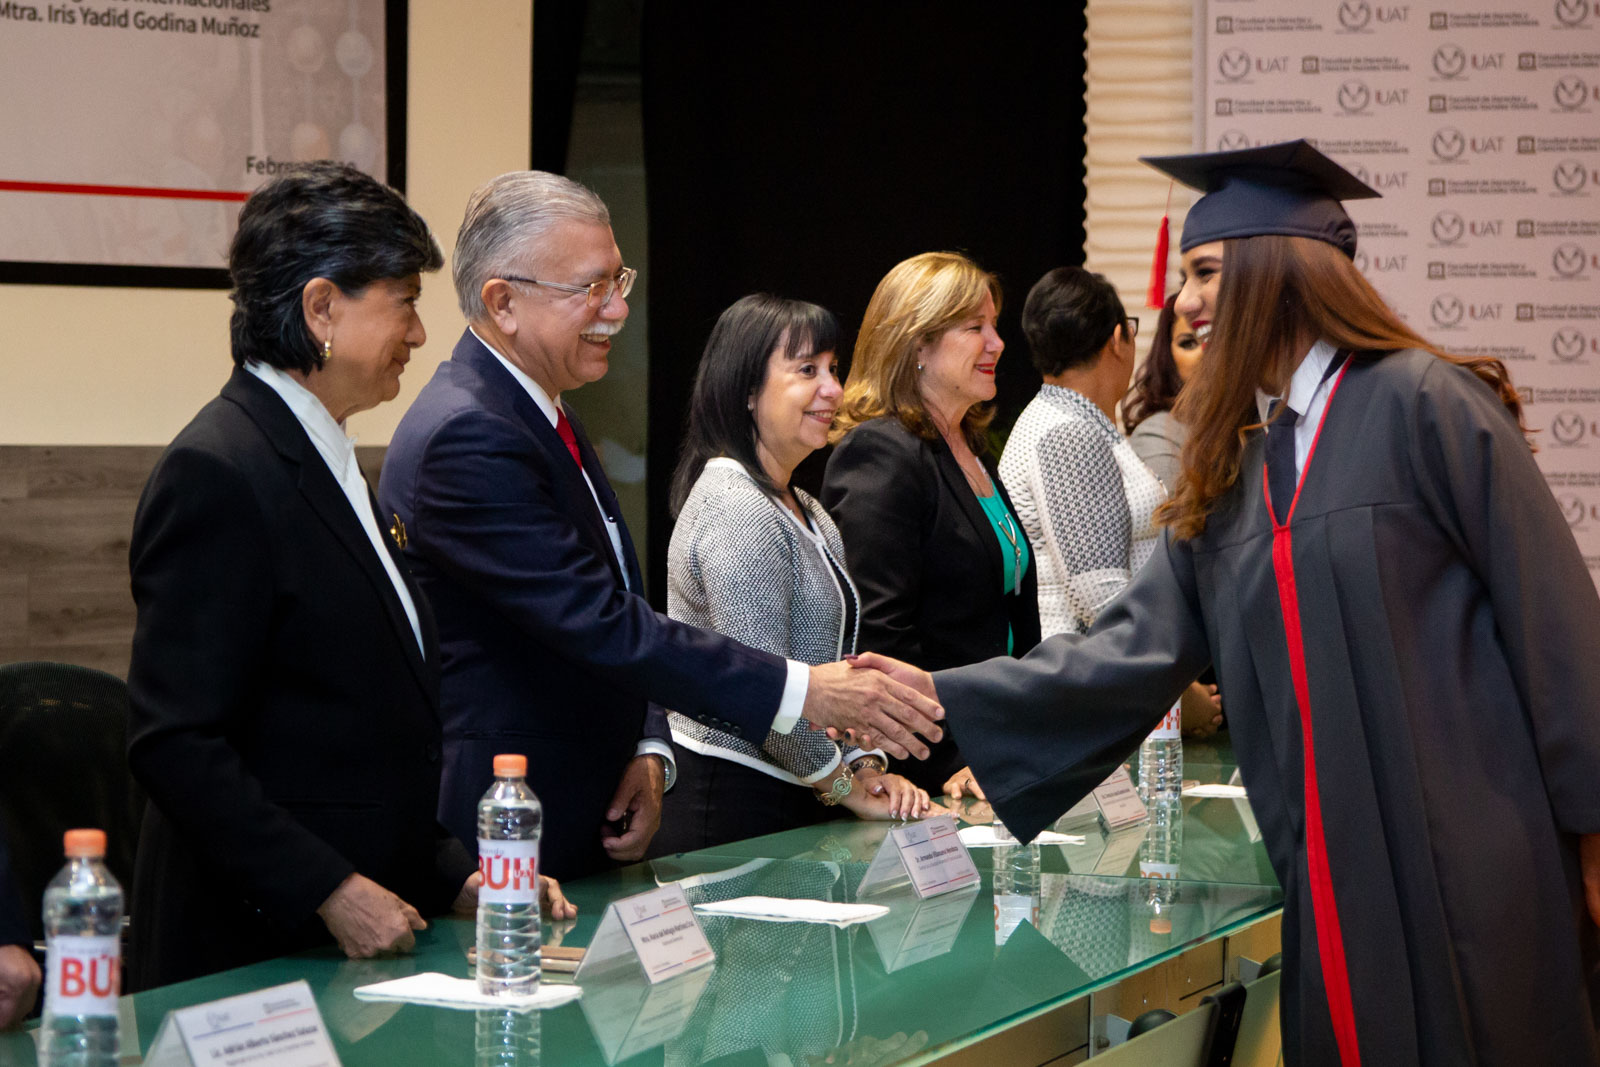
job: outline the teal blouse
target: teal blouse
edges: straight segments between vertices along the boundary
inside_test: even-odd
[[[1030,555],[1028,539],[997,490],[988,496],[977,497],[978,501],[993,530],[1000,547],[1003,561],[1003,592],[1019,596],[1021,578],[1029,565]],[[1014,634],[1008,626],[1007,654],[1014,653]]]

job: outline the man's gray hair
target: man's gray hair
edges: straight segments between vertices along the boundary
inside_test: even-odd
[[[542,244],[550,230],[561,221],[573,220],[610,226],[610,215],[605,203],[592,191],[565,177],[541,171],[515,171],[498,176],[476,189],[470,198],[454,249],[452,272],[460,309],[469,322],[482,321],[489,316],[481,296],[482,287],[489,279],[536,270],[545,251]]]

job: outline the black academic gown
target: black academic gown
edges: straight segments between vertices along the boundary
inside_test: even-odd
[[[1165,539],[1153,558],[1085,636],[1057,635],[1021,661],[996,660],[934,675],[940,696],[973,767],[1009,828],[1029,838],[1125,759],[1189,680],[1214,661],[1244,781],[1285,896],[1283,1034],[1288,1063],[1441,1064],[1596,1064],[1597,931],[1583,908],[1575,835],[1600,829],[1600,600],[1568,528],[1513,421],[1490,390],[1468,372],[1419,351],[1353,361],[1329,405],[1275,569],[1273,528],[1263,495],[1263,435],[1248,440],[1237,483],[1193,541]],[[1283,599],[1289,571],[1298,601],[1309,733],[1304,729]]]

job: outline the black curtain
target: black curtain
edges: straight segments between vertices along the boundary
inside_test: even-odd
[[[894,262],[925,250],[960,250],[1000,276],[1006,293],[999,330],[1008,347],[998,369],[999,427],[1008,427],[1039,385],[1018,326],[1021,303],[1033,281],[1053,266],[1082,263],[1084,240],[1084,13],[1081,4],[1048,2],[999,4],[854,2],[769,5],[703,0],[687,4],[656,1],[644,5],[642,92],[650,251],[649,588],[658,607],[665,605],[665,553],[670,531],[667,498],[695,366],[716,314],[740,296],[758,290],[815,301],[836,311],[845,327],[844,364],[873,287]],[[820,480],[821,456],[814,456],[796,476],[809,489]]]
[[[565,175],[572,127],[577,82],[583,49],[589,0],[558,0],[533,4],[532,85],[530,168]]]

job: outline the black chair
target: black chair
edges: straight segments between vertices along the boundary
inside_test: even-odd
[[[25,662],[0,666],[0,827],[10,844],[13,874],[29,914],[29,922],[35,942],[43,941],[42,899],[47,884],[63,864],[62,840],[65,830],[83,827],[102,828],[107,834],[107,865],[126,891],[131,887],[138,832],[145,799],[129,774],[126,757],[128,702],[126,683],[113,675],[81,666],[44,662]]]

